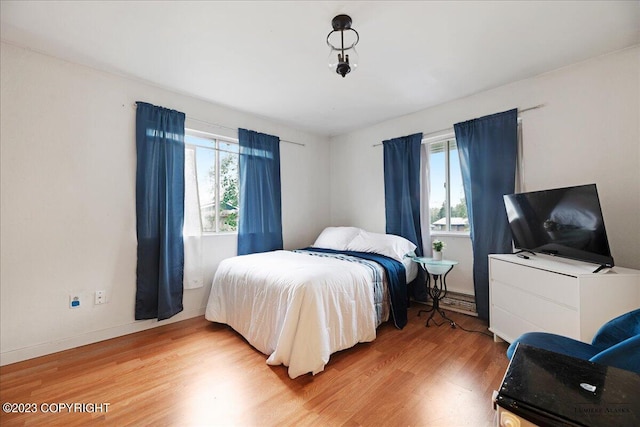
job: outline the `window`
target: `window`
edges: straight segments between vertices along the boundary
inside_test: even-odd
[[[430,143],[430,157],[429,164],[430,192],[429,199],[431,232],[469,232],[469,224],[457,146],[455,138],[443,139]]]
[[[196,187],[195,191],[201,223],[202,232],[216,233],[225,232],[236,232],[238,227],[239,187],[239,143],[231,139],[218,137],[211,134],[185,129],[185,142],[187,151],[192,150],[192,155],[185,156],[187,164],[185,166],[186,174],[195,173],[196,180],[186,179],[186,185],[194,185],[190,182],[194,181]]]

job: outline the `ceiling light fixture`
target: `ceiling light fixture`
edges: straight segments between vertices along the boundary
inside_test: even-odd
[[[357,68],[358,58],[358,54],[355,47],[359,40],[359,35],[357,31],[351,27],[352,23],[352,19],[347,15],[342,14],[334,17],[332,21],[333,30],[327,35],[327,44],[330,48],[329,61],[329,68],[344,77],[349,73]],[[348,39],[346,48],[345,45],[345,33]],[[339,47],[336,47],[338,35],[339,33]]]

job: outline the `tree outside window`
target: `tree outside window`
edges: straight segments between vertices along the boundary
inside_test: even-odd
[[[239,146],[237,141],[219,138],[212,135],[187,129],[184,142],[195,149],[195,159],[197,189],[199,208],[203,232],[213,233],[230,232],[236,232],[238,224],[239,198]]]

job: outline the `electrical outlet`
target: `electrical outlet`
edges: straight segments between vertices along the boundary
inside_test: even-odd
[[[104,290],[99,290],[95,292],[95,305],[98,305],[106,303],[106,291]]]
[[[69,295],[69,308],[79,308],[81,304],[80,296],[76,294],[72,295]]]

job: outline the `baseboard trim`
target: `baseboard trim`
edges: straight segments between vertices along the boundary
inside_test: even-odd
[[[0,353],[0,366],[3,366],[35,358],[110,339],[162,326],[196,317],[203,316],[205,312],[205,307],[201,307],[200,309],[188,311],[184,311],[169,319],[161,321],[153,320],[136,321],[132,323],[112,327],[72,337],[28,347],[8,351]]]

